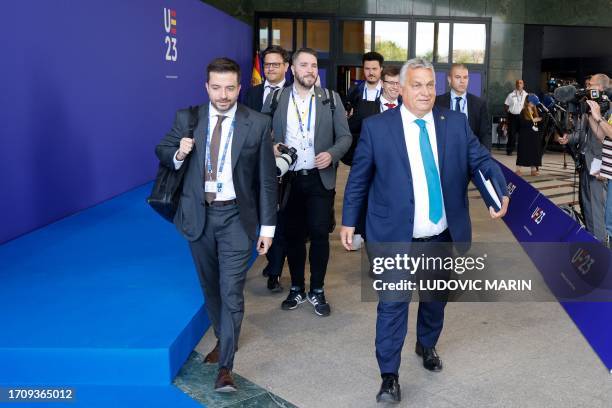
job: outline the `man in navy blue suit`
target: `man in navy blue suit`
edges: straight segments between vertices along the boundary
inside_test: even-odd
[[[487,203],[492,219],[505,216],[509,202],[504,176],[486,148],[482,146],[470,128],[465,115],[442,107],[435,107],[435,74],[432,64],[419,58],[405,62],[400,73],[403,102],[401,106],[364,120],[361,135],[345,191],[341,235],[343,246],[349,251],[352,246],[352,239],[361,208],[367,202],[366,230],[369,244],[425,242],[452,242],[459,248],[461,243],[471,243],[471,224],[468,205],[467,189],[470,179],[474,179]],[[383,382],[376,401],[401,401],[401,396],[398,376],[402,349],[406,334],[409,302],[390,302],[379,296],[376,331],[376,355]],[[442,364],[435,347],[443,326],[445,301],[420,302],[418,312],[416,353],[422,357],[424,368],[433,371],[441,371]],[[480,179],[480,174],[493,185],[502,206],[497,208]]]

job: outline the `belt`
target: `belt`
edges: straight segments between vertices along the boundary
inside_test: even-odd
[[[314,169],[304,169],[295,171],[291,171],[292,175],[298,176],[305,176],[314,174],[318,173],[318,169],[316,168],[312,168]]]
[[[428,242],[436,239],[443,235],[448,234],[448,229],[445,229],[444,231],[437,235],[426,237],[413,238],[412,241],[413,242]]]
[[[235,199],[231,200],[221,201],[214,201],[211,203],[205,202],[205,205],[208,207],[212,206],[214,207],[218,207],[230,205],[237,204],[237,200]]]

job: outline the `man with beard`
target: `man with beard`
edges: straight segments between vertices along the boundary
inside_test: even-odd
[[[219,370],[214,389],[219,392],[237,391],[231,372],[244,313],[244,285],[255,239],[260,256],[266,253],[271,244],[276,222],[277,190],[276,173],[273,149],[270,139],[270,118],[237,103],[240,87],[240,69],[237,63],[227,58],[217,58],[208,65],[206,88],[211,103],[198,107],[198,123],[191,138],[187,137],[191,116],[188,109],[178,111],[173,127],[155,149],[161,163],[172,169],[180,170],[189,154],[191,158],[186,164],[181,199],[174,221],[177,228],[188,241],[205,297],[205,306],[217,339],[216,347],[205,358],[206,363],[218,363]],[[258,239],[256,229],[261,225]]]
[[[338,95],[315,86],[318,75],[317,51],[303,47],[293,54],[291,67],[295,80],[292,87],[283,90],[273,118],[273,132],[275,143],[282,143],[297,150],[298,157],[286,176],[290,183],[289,195],[285,209],[279,214],[285,227],[288,263],[291,276],[291,291],[281,306],[283,310],[291,310],[307,300],[312,304],[317,315],[326,316],[330,314],[330,307],[326,300],[323,287],[330,251],[329,237],[334,203],[337,163],[350,147],[351,139],[345,111]],[[310,239],[309,259],[311,275],[308,296],[305,291],[306,236]]]
[[[350,88],[347,94],[347,100],[349,108],[349,127],[352,134],[352,145],[343,161],[348,165],[352,164],[352,158],[360,136],[362,121],[374,112],[378,111],[379,105],[379,99],[383,90],[383,84],[381,80],[381,76],[383,68],[384,59],[382,55],[376,52],[369,52],[364,54],[362,58],[364,81]]]

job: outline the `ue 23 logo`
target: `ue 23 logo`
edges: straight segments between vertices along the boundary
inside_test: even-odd
[[[164,8],[164,27],[166,34],[164,41],[166,45],[166,49],[165,60],[173,62],[177,61],[177,46],[176,27],[177,23],[176,16],[176,10]]]

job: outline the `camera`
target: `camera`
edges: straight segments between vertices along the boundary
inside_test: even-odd
[[[578,88],[572,85],[567,85],[556,88],[554,92],[555,99],[561,103],[566,108],[569,113],[573,113],[579,115],[590,112],[590,108],[586,101],[588,99],[592,100],[599,104],[601,112],[607,112],[610,108],[610,99],[612,96],[612,90],[608,89],[602,92],[596,89],[590,89]]]
[[[281,154],[276,159],[277,176],[280,177],[284,176],[291,166],[294,164],[298,157],[296,149],[282,144],[278,144],[278,149]]]

